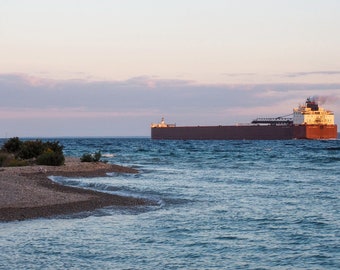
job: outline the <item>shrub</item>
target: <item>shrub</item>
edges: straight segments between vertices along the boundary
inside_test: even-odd
[[[37,157],[36,162],[39,166],[40,165],[59,166],[64,164],[65,159],[63,154],[61,153],[55,152],[51,150],[49,150],[42,153],[42,154]]]
[[[80,158],[81,162],[92,162],[93,160],[93,158],[91,154],[85,153],[87,154],[82,154],[84,155]]]
[[[99,151],[92,154],[86,153],[80,158],[81,162],[96,162],[100,161],[101,156],[101,152]]]
[[[9,153],[15,153],[19,152],[20,149],[23,143],[18,137],[15,137],[8,139],[6,143],[2,146],[2,151],[5,151]]]
[[[99,151],[97,152],[95,152],[93,156],[93,161],[96,162],[100,161],[101,156],[101,152]]]
[[[1,148],[3,152],[0,155],[0,166],[22,166],[31,164],[36,163],[40,165],[47,165],[58,166],[64,164],[65,158],[63,152],[63,147],[58,141],[50,142],[42,142],[41,140],[29,141],[22,142],[17,136],[8,140]]]
[[[65,148],[61,145],[59,145],[59,141],[49,142],[49,141],[45,143],[44,144],[45,150],[49,149],[56,153],[61,153],[63,152],[63,148]]]
[[[17,157],[21,158],[22,159],[28,159],[35,158],[42,154],[44,152],[45,148],[45,147],[42,141],[40,140],[37,140],[33,141],[24,141],[22,145],[19,152],[18,151]]]

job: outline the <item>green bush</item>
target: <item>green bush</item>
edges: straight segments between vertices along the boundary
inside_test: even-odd
[[[95,152],[93,156],[93,161],[96,162],[100,161],[101,156],[101,152],[99,151],[97,152]]]
[[[24,141],[17,155],[17,157],[21,158],[22,159],[28,159],[35,158],[42,154],[44,151],[46,147],[45,146],[41,140],[37,140],[33,141]]]
[[[1,150],[10,153],[15,153],[19,152],[20,149],[23,143],[18,137],[14,137],[9,139],[8,139],[6,143],[2,146]]]
[[[91,154],[85,153],[87,154],[82,154],[84,155],[80,158],[81,162],[92,162],[93,160],[93,158]]]
[[[65,158],[63,152],[63,147],[58,141],[50,142],[43,142],[40,140],[30,141],[26,141],[22,142],[18,137],[14,137],[9,139],[2,147],[1,150],[3,151],[0,155],[0,166],[22,166],[31,164],[36,163],[40,165],[47,165],[58,166],[64,164]],[[8,154],[11,153],[11,155]]]
[[[81,162],[96,162],[100,161],[101,156],[101,152],[99,151],[92,154],[86,153],[80,158]]]
[[[37,157],[36,162],[39,166],[40,165],[59,166],[64,164],[65,159],[63,154],[61,153],[54,152],[50,150],[43,153]]]
[[[64,148],[63,146],[59,144],[59,141],[49,142],[50,141],[46,142],[45,141],[44,146],[45,150],[48,150],[49,149],[56,153],[63,153],[63,148]]]

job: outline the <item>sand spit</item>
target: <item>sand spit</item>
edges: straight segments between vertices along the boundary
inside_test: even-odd
[[[64,165],[56,167],[52,166],[30,166],[20,167],[0,168],[0,221],[8,221],[28,219],[58,215],[69,214],[85,211],[89,211],[111,205],[122,206],[133,206],[144,205],[150,203],[145,200],[141,199],[125,197],[77,188],[63,186],[52,181],[47,177],[52,175],[57,176],[86,177],[106,176],[106,173],[112,172],[125,173],[139,173],[134,169],[100,162],[94,163],[86,163],[80,162],[79,158],[71,158],[67,157]]]

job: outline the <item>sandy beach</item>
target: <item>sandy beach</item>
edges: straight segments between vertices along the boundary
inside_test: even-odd
[[[89,211],[111,205],[122,206],[134,206],[147,204],[150,203],[142,199],[132,198],[119,196],[77,188],[63,186],[52,181],[47,177],[52,176],[90,177],[103,176],[110,172],[127,173],[139,173],[134,169],[100,162],[92,163],[88,163],[80,162],[79,158],[75,158],[67,157],[63,166],[38,166],[10,167],[0,168],[0,221],[8,221],[21,220],[59,215],[70,214],[85,211]]]

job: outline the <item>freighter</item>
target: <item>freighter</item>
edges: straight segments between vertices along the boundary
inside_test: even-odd
[[[273,118],[258,118],[254,120],[249,124],[225,126],[221,125],[217,126],[176,126],[176,124],[166,124],[163,117],[161,122],[156,124],[151,124],[151,138],[161,140],[279,140],[302,139],[337,139],[337,126],[334,122],[334,113],[319,106],[317,101],[312,98],[307,98],[306,103],[293,109],[292,118],[281,117]]]

